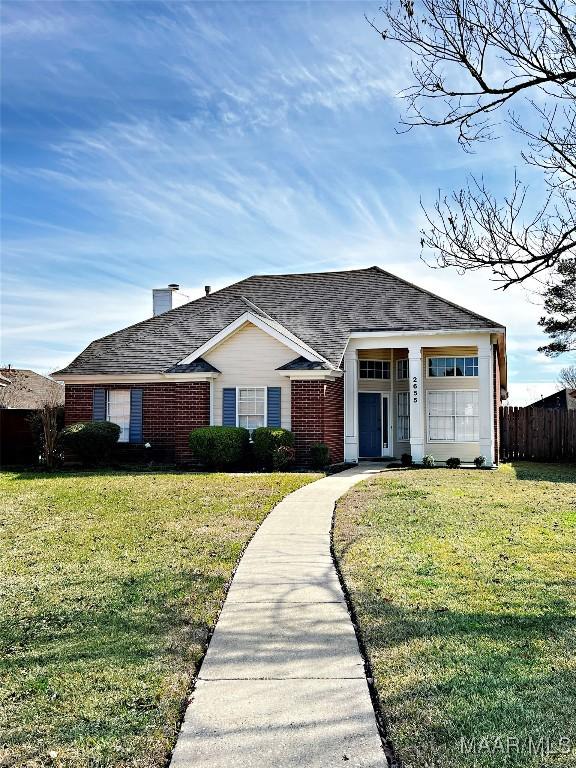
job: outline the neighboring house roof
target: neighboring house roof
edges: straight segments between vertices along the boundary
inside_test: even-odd
[[[576,409],[576,390],[566,388],[542,398],[528,405],[527,407],[564,410],[572,410]]]
[[[383,331],[456,330],[501,328],[502,325],[439,297],[375,266],[365,269],[346,271],[287,275],[253,276],[189,303],[92,342],[69,366],[53,375],[139,373],[164,373],[199,349],[250,309],[267,322],[287,331],[335,367],[339,368],[351,331],[358,328]]]
[[[16,409],[38,409],[45,401],[53,401],[57,404],[64,405],[64,387],[58,383],[29,369],[6,368],[1,370],[0,376],[9,382],[0,392],[0,407]]]

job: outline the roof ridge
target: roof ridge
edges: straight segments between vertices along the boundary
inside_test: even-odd
[[[364,267],[360,268],[356,268],[320,271],[314,272],[273,273],[255,274],[239,282],[244,282],[256,277],[261,278],[289,277],[318,276],[322,276],[338,274],[349,274],[353,272],[366,272],[379,267]]]

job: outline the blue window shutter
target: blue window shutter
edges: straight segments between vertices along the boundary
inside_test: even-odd
[[[223,411],[222,422],[223,426],[236,426],[236,388],[223,388]]]
[[[281,387],[267,387],[267,427],[281,427]]]
[[[143,420],[142,413],[143,391],[142,389],[131,389],[130,404],[129,443],[143,443]]]
[[[93,408],[92,417],[93,421],[106,421],[106,407],[107,393],[105,388],[95,388],[93,391]]]

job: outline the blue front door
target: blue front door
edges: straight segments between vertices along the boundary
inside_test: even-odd
[[[378,393],[359,393],[358,398],[359,447],[359,453],[360,457],[378,457],[382,455],[382,396]]]

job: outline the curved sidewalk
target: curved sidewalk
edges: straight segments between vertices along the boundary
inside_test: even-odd
[[[366,768],[385,768],[387,763],[381,744],[359,649],[330,551],[331,521],[336,500],[355,484],[378,471],[374,465],[365,465],[322,479],[291,493],[272,510],[253,538],[240,561],[210,643],[172,757],[171,768],[329,768],[342,765]]]

